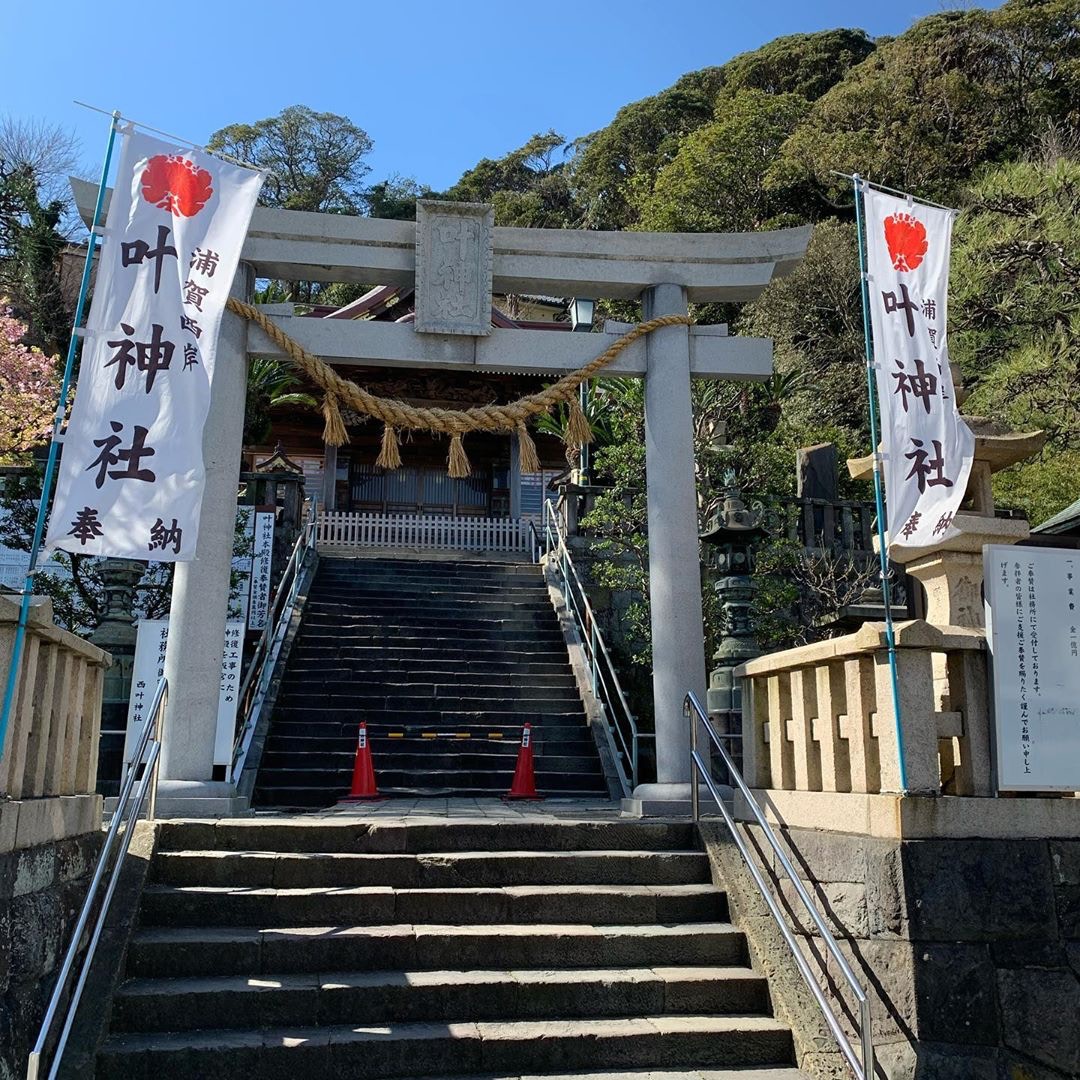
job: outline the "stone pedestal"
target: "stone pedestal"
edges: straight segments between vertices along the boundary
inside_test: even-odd
[[[961,530],[960,534],[935,547],[922,550],[915,558],[905,564],[906,571],[923,584],[927,601],[926,621],[936,626],[960,626],[983,629],[985,625],[982,589],[983,579],[983,546],[990,544],[1014,544],[1027,538],[1030,533],[1028,521],[1020,519],[1004,519],[960,512],[954,519],[955,526]]]

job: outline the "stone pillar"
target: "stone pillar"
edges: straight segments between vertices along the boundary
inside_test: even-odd
[[[195,560],[176,564],[165,671],[170,688],[161,761],[159,798],[166,807],[173,800],[184,800],[177,812],[227,813],[233,809],[231,784],[214,783],[213,759],[223,647],[233,550],[246,392],[247,350],[247,322],[227,311],[222,317],[209,412],[202,441],[206,476]],[[240,264],[230,294],[248,301],[254,281],[251,266]]]
[[[647,371],[645,381],[645,425],[654,706],[656,731],[657,784],[640,785],[634,792],[634,812],[662,813],[689,801],[689,726],[683,715],[683,696],[692,689],[704,703],[706,685],[691,403],[689,333],[685,325],[658,330],[647,336]],[[687,313],[686,289],[677,285],[656,285],[644,295],[644,318]]]
[[[322,490],[320,494],[321,508],[329,511],[336,510],[336,487],[337,459],[338,447],[328,444],[324,444],[323,479]]]

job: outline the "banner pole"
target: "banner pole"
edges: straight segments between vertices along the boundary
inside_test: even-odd
[[[861,179],[856,172],[853,177],[859,257],[868,399],[873,459],[873,472],[882,590],[885,609],[885,625],[897,748],[899,780],[901,793],[907,793],[907,776],[902,726],[895,639],[890,591],[887,546],[885,530],[885,501],[879,445],[875,383],[875,368],[869,304],[869,294],[862,195],[860,189]]]
[[[108,139],[88,242],[87,252],[74,314],[73,330],[69,343],[37,513],[30,553],[30,559],[21,594],[20,609],[0,714],[0,762],[4,756],[7,732],[13,707],[22,653],[29,617],[34,577],[40,553],[48,510],[48,505],[62,439],[60,431],[65,417],[78,343],[98,240],[98,232],[120,115],[117,111],[112,113]]]

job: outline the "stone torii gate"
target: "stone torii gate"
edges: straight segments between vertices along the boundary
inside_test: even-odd
[[[298,344],[332,364],[529,373],[557,378],[595,358],[607,343],[602,336],[491,327],[491,294],[524,293],[643,301],[643,318],[687,313],[687,303],[752,301],[773,278],[790,272],[805,252],[810,227],[749,234],[660,234],[495,227],[488,205],[420,201],[415,223],[265,208],[256,208],[231,293],[248,302],[255,277],[416,287],[416,316],[413,324],[290,317],[290,309],[266,308]],[[681,713],[687,690],[704,697],[706,682],[700,586],[690,378],[764,380],[772,371],[772,341],[727,335],[726,326],[676,326],[659,329],[626,349],[602,375],[644,377],[650,589],[658,783],[640,786],[634,794],[643,813],[689,799],[688,726]],[[234,809],[233,786],[213,781],[213,753],[240,459],[248,356],[282,356],[264,332],[226,311],[220,334],[210,410],[204,436],[206,480],[196,561],[177,564],[165,669],[171,692],[161,766],[160,794],[189,812],[216,814]],[[72,181],[81,214],[88,220],[96,188]],[[607,324],[607,332],[621,335],[628,327]]]

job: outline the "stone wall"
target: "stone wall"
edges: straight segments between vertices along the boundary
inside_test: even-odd
[[[879,1076],[895,1080],[1061,1080],[1080,1076],[1080,852],[1080,840],[1030,839],[889,839],[807,829],[777,830],[802,878],[816,898],[853,969],[870,991]],[[717,880],[729,890],[734,917],[747,934],[757,962],[768,975],[778,1012],[794,1026],[801,1065],[814,1077],[847,1076],[843,1065],[788,952],[722,823],[705,822],[702,828]],[[760,859],[783,896],[791,925],[815,970],[825,970],[820,983],[840,995],[848,1028],[854,1033],[852,1001],[833,980],[838,977],[789,886],[779,886],[770,852],[758,826],[742,826],[752,848],[769,855]]]
[[[0,802],[0,1080],[24,1080],[28,1051],[35,1038],[102,843],[100,800],[96,795],[66,798]]]

